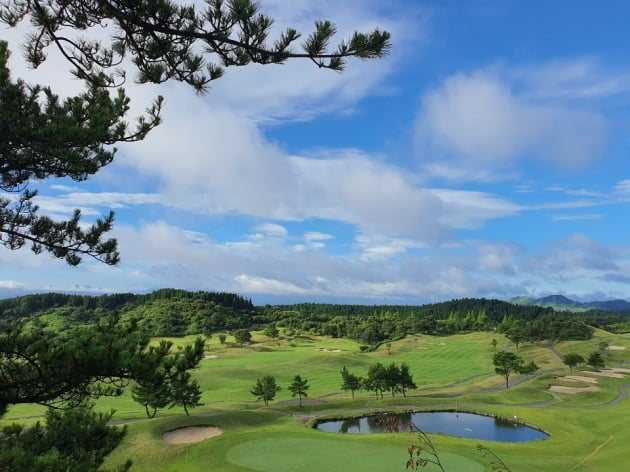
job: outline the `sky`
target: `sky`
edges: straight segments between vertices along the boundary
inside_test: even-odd
[[[321,70],[307,60],[294,60],[283,65],[231,68],[202,96],[183,84],[134,85],[130,80],[125,87],[132,100],[132,117],[142,112],[159,93],[165,97],[164,122],[142,142],[119,146],[115,161],[85,182],[60,179],[31,182],[41,212],[62,220],[79,207],[87,224],[112,209],[116,214],[115,230],[122,260],[115,268],[87,259],[76,268],[45,254],[0,249],[0,297],[43,292],[100,294],[126,292],[142,293],[163,287],[239,293],[257,304],[311,302],[378,304],[422,304],[467,297],[499,298],[560,294],[579,300],[630,299],[630,58],[630,2],[573,0],[334,0],[262,0],[262,10],[276,20],[275,34],[292,25],[307,36],[315,19],[330,19],[339,29],[338,39],[377,27],[392,33],[391,53],[383,60],[349,60],[344,73]],[[10,41],[12,77],[51,86],[60,96],[79,92],[82,86],[68,74],[69,66],[51,50],[47,61],[36,71],[25,68],[19,50],[27,25],[13,29],[0,25],[0,38]]]

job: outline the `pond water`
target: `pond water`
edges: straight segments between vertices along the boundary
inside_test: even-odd
[[[548,438],[547,434],[536,429],[500,418],[469,413],[451,412],[432,412],[402,413],[395,415],[387,415],[396,417],[399,426],[412,424],[426,433],[440,433],[453,436],[503,442],[521,442],[539,439]],[[317,429],[336,433],[365,434],[385,432],[385,426],[376,423],[385,416],[380,415],[334,421],[325,421],[318,424]]]

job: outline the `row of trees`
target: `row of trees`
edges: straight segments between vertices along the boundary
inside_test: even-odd
[[[275,377],[268,375],[261,379],[257,379],[256,383],[250,391],[258,400],[263,400],[267,407],[270,400],[272,402],[276,395],[282,388],[277,383]],[[292,397],[299,396],[299,406],[302,407],[302,398],[308,396],[307,392],[310,387],[306,378],[302,378],[300,375],[296,375],[291,383],[288,387],[288,390],[292,393]]]
[[[372,306],[316,304],[300,304],[287,306],[265,307],[263,314],[257,317],[261,321],[271,322],[292,330],[352,339],[368,346],[374,346],[380,343],[401,338],[410,333],[440,334],[445,335],[464,332],[496,330],[512,337],[515,343],[545,339],[558,340],[589,339],[593,330],[578,316],[554,312],[553,308],[548,308],[514,305],[498,300],[466,299],[421,306]]]
[[[99,297],[53,294],[31,295],[0,301],[0,331],[14,321],[21,320],[40,324],[44,318],[48,324],[52,318],[67,326],[79,323],[92,323],[115,312],[124,320],[135,320],[139,328],[154,336],[178,336],[203,333],[207,334],[217,330],[231,330],[252,326],[256,310],[250,301],[238,295],[218,292],[190,292],[183,290],[163,289],[144,295],[125,294],[105,295]]]
[[[279,335],[278,325],[293,332],[309,332],[336,337],[346,337],[370,346],[397,339],[411,333],[443,334],[494,329],[505,334],[518,346],[523,342],[543,339],[560,340],[591,338],[592,330],[581,318],[545,309],[518,306],[496,300],[467,299],[463,306],[470,308],[465,312],[454,310],[446,312],[446,308],[457,307],[456,301],[402,309],[395,307],[363,307],[352,305],[304,304],[292,306],[292,310],[282,310],[278,307],[256,307],[247,299],[235,294],[162,289],[145,295],[118,294],[95,297],[54,294],[31,295],[0,301],[0,328],[16,318],[44,315],[49,319],[52,314],[68,324],[92,322],[115,311],[120,312],[123,319],[136,319],[140,328],[155,336],[178,336],[224,330],[249,329],[254,326],[266,326],[266,335],[274,339]],[[499,322],[495,321],[499,310],[503,310],[503,315]]]
[[[596,350],[589,353],[585,359],[581,354],[573,353],[569,353],[564,356],[563,362],[569,367],[571,371],[576,367],[581,364],[585,363],[591,366],[594,370],[599,370],[605,367],[605,358],[600,350]]]
[[[531,321],[517,320],[506,316],[497,327],[497,332],[503,333],[515,344],[517,351],[519,346],[522,342],[537,341],[544,339],[548,339],[552,341],[571,340],[586,340],[592,338],[593,328],[587,325],[583,319],[564,313],[547,313]]]
[[[350,391],[353,399],[356,391],[362,390],[373,391],[377,398],[383,398],[383,392],[389,391],[393,397],[397,393],[402,393],[405,397],[407,390],[416,389],[417,385],[414,383],[412,374],[409,365],[404,362],[399,366],[392,362],[388,367],[378,363],[371,365],[368,369],[367,376],[363,378],[352,373],[344,366],[341,372],[342,379],[342,383],[341,387],[344,392]]]
[[[409,365],[404,362],[399,366],[392,362],[388,367],[378,363],[371,365],[368,369],[367,376],[363,378],[351,373],[345,365],[341,372],[343,382],[341,387],[344,392],[350,391],[354,400],[355,392],[363,389],[374,392],[377,398],[383,398],[383,392],[389,391],[393,397],[397,393],[402,393],[405,397],[407,390],[418,388],[414,382]],[[281,388],[277,383],[275,377],[268,375],[256,381],[250,392],[259,400],[263,400],[266,407],[273,400]],[[293,397],[299,396],[299,406],[302,406],[302,398],[308,396],[307,392],[310,387],[306,378],[296,375],[288,388]]]

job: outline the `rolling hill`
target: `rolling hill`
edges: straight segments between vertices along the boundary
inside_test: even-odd
[[[621,299],[604,301],[579,302],[568,298],[562,295],[551,295],[546,297],[536,298],[523,296],[512,298],[509,303],[527,306],[535,306],[550,307],[556,310],[563,311],[585,311],[595,309],[610,311],[615,311],[630,310],[630,302]]]

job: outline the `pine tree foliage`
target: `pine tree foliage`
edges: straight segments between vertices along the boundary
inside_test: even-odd
[[[61,408],[72,408],[81,404],[85,398],[106,395],[118,395],[132,380],[138,383],[157,384],[171,382],[179,373],[194,368],[203,357],[204,342],[200,337],[191,346],[173,352],[171,342],[163,341],[157,346],[149,345],[149,338],[137,330],[134,324],[119,324],[116,319],[110,319],[93,326],[76,328],[67,332],[57,333],[35,329],[26,332],[18,326],[0,335],[0,408],[13,404],[32,403]]]
[[[9,81],[7,44],[0,42],[0,127],[5,138],[0,144],[0,189],[10,193],[21,192],[20,197],[0,198],[0,243],[10,249],[18,249],[29,243],[36,254],[45,250],[72,265],[78,265],[85,254],[108,264],[118,264],[117,241],[103,236],[113,228],[114,215],[110,212],[86,230],[81,226],[79,209],[66,222],[39,215],[34,200],[38,192],[29,188],[29,181],[65,176],[81,182],[112,162],[116,150],[110,147],[118,143],[142,140],[160,121],[162,97],[158,97],[132,129],[124,119],[130,103],[120,86],[125,83],[127,65],[136,69],[138,83],[160,83],[171,80],[187,83],[200,93],[207,91],[210,82],[223,76],[226,67],[253,64],[280,64],[290,59],[305,58],[312,60],[318,67],[341,71],[348,57],[378,58],[387,54],[390,47],[390,33],[378,30],[366,33],[357,32],[331,50],[329,45],[337,29],[330,21],[315,21],[315,31],[302,40],[300,52],[293,51],[302,34],[289,27],[273,41],[269,39],[274,21],[262,12],[259,4],[251,0],[207,0],[204,7],[167,0],[40,0],[0,0],[0,22],[13,26],[28,20],[32,30],[23,43],[26,59],[31,66],[38,67],[46,60],[49,48],[56,48],[68,62],[73,75],[86,83],[88,89],[84,93],[62,101],[48,88]],[[110,33],[109,40],[102,40],[103,29]],[[111,98],[109,88],[118,89]]]
[[[281,387],[277,385],[275,377],[268,375],[261,379],[257,379],[256,383],[249,392],[259,399],[264,401],[266,407],[270,401],[272,401],[275,397],[276,393],[281,390]]]
[[[44,424],[28,429],[15,425],[5,428],[0,435],[0,470],[83,471],[96,471],[106,456],[121,440],[125,431],[106,425],[111,416],[93,412],[88,399],[106,395],[119,395],[132,382],[144,387],[164,388],[164,397],[169,404],[183,406],[185,410],[198,404],[198,397],[193,396],[200,388],[188,371],[196,366],[203,357],[204,341],[200,338],[184,349],[173,351],[171,343],[164,341],[157,346],[149,345],[149,338],[141,333],[133,324],[120,324],[113,318],[93,326],[76,328],[60,333],[33,328],[27,331],[18,325],[0,335],[0,416],[12,405],[26,403],[40,404],[50,407]],[[146,405],[154,406],[152,397]]]
[[[18,249],[29,243],[36,254],[45,250],[72,265],[80,264],[82,255],[88,255],[108,264],[116,264],[119,260],[116,241],[102,236],[113,228],[114,214],[110,213],[85,230],[80,223],[80,211],[76,210],[68,221],[55,221],[47,216],[41,216],[33,200],[38,192],[29,188],[29,183],[53,177],[68,177],[76,181],[83,181],[113,160],[116,150],[108,148],[115,143],[141,140],[158,124],[161,98],[157,100],[146,116],[139,118],[135,127],[130,127],[124,119],[129,107],[129,100],[121,89],[112,99],[108,90],[91,85],[81,94],[61,101],[49,88],[29,85],[20,80],[12,82],[7,64],[9,54],[6,43],[0,41],[0,127],[3,136],[0,142],[0,189],[8,193],[9,197],[0,197],[0,243],[10,249]]]
[[[71,64],[75,75],[102,85],[117,86],[124,82],[126,73],[121,66],[125,57],[130,56],[138,72],[136,80],[141,83],[160,83],[172,79],[188,83],[199,92],[205,92],[210,82],[223,76],[226,67],[252,64],[279,64],[293,58],[308,58],[319,67],[340,71],[344,69],[346,59],[353,56],[365,59],[379,58],[387,54],[390,47],[390,33],[378,29],[365,33],[356,32],[332,49],[330,44],[338,29],[329,21],[316,20],[313,32],[303,38],[298,52],[293,48],[303,35],[293,28],[288,28],[270,40],[274,20],[261,12],[260,4],[252,0],[206,0],[203,5],[165,0],[77,0],[69,2],[64,0],[7,0],[0,3],[0,20],[12,26],[28,19],[35,29],[25,43],[26,57],[35,68],[46,59],[46,51],[49,46],[55,46]],[[112,26],[110,42],[106,43],[88,36],[95,27]],[[76,37],[70,37],[68,31],[82,33]]]
[[[160,83],[170,80],[182,81],[201,93],[206,92],[211,81],[222,77],[226,67],[253,64],[279,64],[294,58],[308,58],[321,68],[342,71],[349,56],[372,60],[388,54],[391,36],[386,31],[356,32],[333,48],[329,45],[338,30],[330,21],[316,21],[314,31],[304,38],[292,27],[270,40],[273,19],[261,12],[260,4],[251,0],[210,0],[186,3],[163,0],[0,0],[0,22],[12,27],[27,21],[32,28],[23,45],[27,62],[35,68],[44,62],[51,47],[69,62],[71,73],[86,84],[84,93],[62,100],[49,88],[10,79],[7,43],[0,42],[0,190],[7,194],[0,198],[0,243],[11,250],[28,246],[37,254],[46,251],[71,265],[78,265],[86,255],[113,266],[119,262],[116,240],[106,237],[113,227],[114,216],[111,212],[86,228],[77,209],[66,222],[40,215],[33,186],[39,181],[54,178],[69,178],[81,183],[113,161],[117,144],[142,140],[160,121],[162,98],[158,97],[132,127],[127,121],[129,100],[120,86],[125,83],[128,64],[135,70],[138,83]],[[65,471],[89,472],[98,470],[105,456],[117,445],[123,435],[105,424],[110,417],[93,413],[87,399],[118,394],[131,382],[135,382],[134,397],[144,404],[148,414],[164,405],[168,389],[169,405],[182,405],[186,412],[200,402],[200,387],[187,371],[202,359],[203,341],[199,340],[194,346],[171,354],[170,345],[149,346],[147,337],[134,327],[112,323],[58,333],[35,328],[28,331],[18,326],[8,327],[0,336],[0,416],[14,403],[36,403],[51,406],[45,425],[26,430],[14,426],[0,434],[0,470]],[[273,378],[266,377],[263,383],[265,404],[280,390]],[[165,388],[150,398],[152,387]],[[78,433],[85,444],[74,439]],[[103,31],[111,35],[103,41]],[[301,39],[300,50],[293,50]]]
[[[105,458],[120,442],[126,431],[126,427],[112,427],[107,425],[113,413],[97,413],[92,410],[90,405],[83,404],[71,410],[59,410],[49,409],[46,414],[45,423],[38,422],[28,429],[16,424],[3,428],[0,444],[0,471],[58,472],[80,472],[105,471],[99,468]],[[128,461],[116,468],[117,472],[128,471],[132,463]]]
[[[355,392],[361,390],[363,383],[363,378],[360,377],[352,373],[344,366],[341,372],[343,382],[341,387],[345,392],[350,391],[352,395],[353,401],[355,397]]]
[[[302,397],[308,397],[307,392],[310,387],[306,378],[302,378],[300,375],[296,375],[291,383],[288,388],[292,395],[292,397],[299,396],[299,406],[302,407]]]

